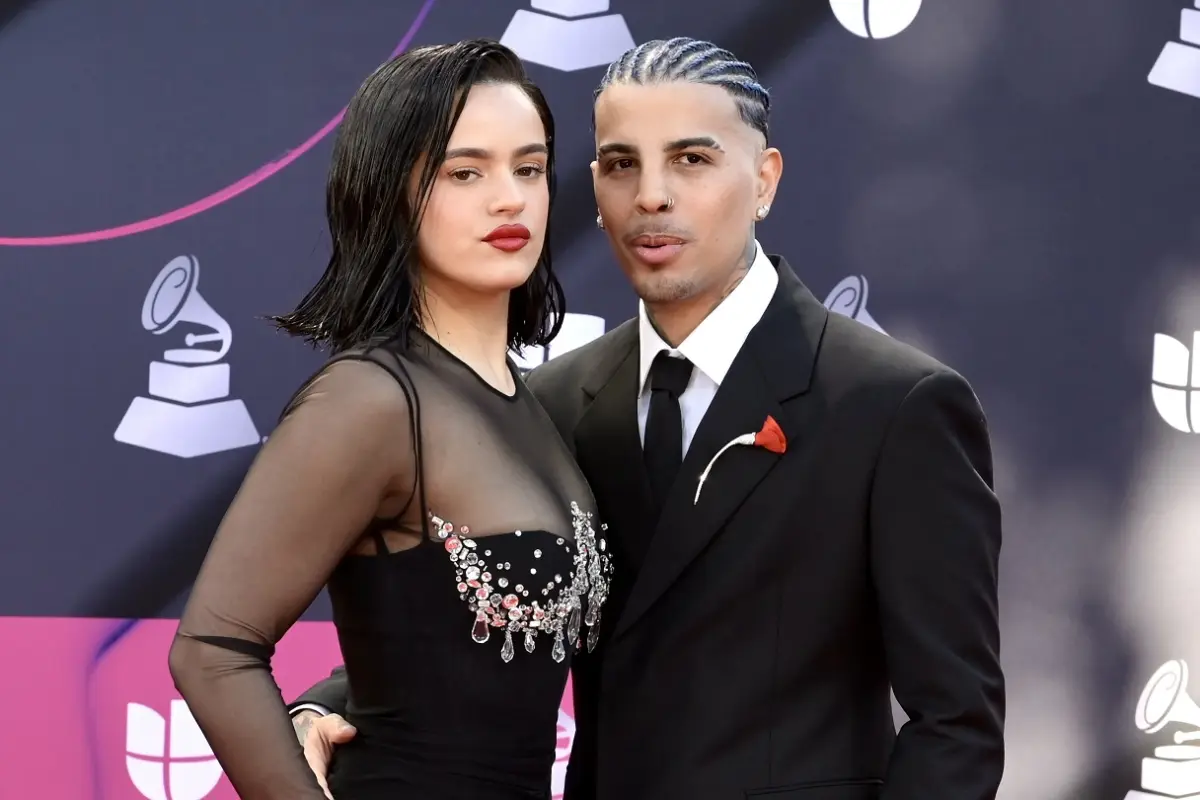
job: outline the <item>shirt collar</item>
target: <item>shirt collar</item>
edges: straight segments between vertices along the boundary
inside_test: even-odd
[[[724,379],[733,361],[751,331],[765,312],[778,286],[778,275],[773,265],[767,258],[760,244],[756,241],[756,255],[746,275],[730,294],[717,306],[677,348],[673,348],[663,340],[650,322],[644,303],[639,302],[639,394],[644,390],[651,365],[658,353],[664,350],[684,357],[719,386]]]

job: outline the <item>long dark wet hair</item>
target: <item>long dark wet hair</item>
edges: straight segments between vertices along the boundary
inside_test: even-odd
[[[534,102],[544,127],[549,151],[547,174],[552,209],[555,188],[554,123],[548,104],[514,52],[493,40],[477,39],[413,49],[382,65],[363,83],[350,102],[334,145],[326,193],[327,215],[333,250],[325,272],[292,313],[270,317],[281,330],[336,353],[369,342],[405,337],[420,324],[422,303],[418,272],[417,233],[435,179],[471,87],[480,84],[514,84]],[[565,302],[562,288],[551,269],[549,222],[543,249],[531,278],[510,293],[507,340],[513,349],[549,343],[560,329]],[[409,191],[421,157],[425,159],[415,196]]]

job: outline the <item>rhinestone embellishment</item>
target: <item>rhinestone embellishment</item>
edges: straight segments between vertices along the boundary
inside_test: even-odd
[[[499,577],[494,587],[492,570],[511,569],[510,562],[492,565],[480,558],[477,542],[467,536],[469,528],[461,525],[456,533],[454,524],[430,514],[434,529],[456,569],[456,589],[475,617],[471,632],[472,640],[483,645],[490,640],[492,628],[503,629],[504,637],[500,655],[508,663],[515,657],[514,634],[523,634],[523,646],[527,653],[534,653],[539,633],[553,637],[551,656],[558,663],[565,659],[567,645],[579,651],[583,644],[580,638],[581,624],[587,627],[587,649],[592,652],[598,641],[602,606],[607,599],[612,568],[603,537],[597,534],[592,522],[593,514],[583,512],[576,502],[571,502],[571,513],[575,535],[572,572],[564,578],[558,574],[542,593],[542,599],[524,600],[530,593],[521,584],[516,585],[514,592],[502,593],[509,585],[508,579]],[[570,552],[571,544],[559,537],[556,542]],[[492,551],[484,549],[484,558],[490,558]],[[601,524],[600,532],[608,527]],[[542,551],[535,551],[538,559]]]

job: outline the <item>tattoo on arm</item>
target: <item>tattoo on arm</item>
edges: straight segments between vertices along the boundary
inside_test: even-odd
[[[312,726],[315,720],[319,718],[315,712],[305,710],[296,715],[293,720],[295,730],[299,743],[303,745]]]

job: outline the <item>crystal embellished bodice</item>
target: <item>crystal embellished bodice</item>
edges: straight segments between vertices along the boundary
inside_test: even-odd
[[[453,524],[438,517],[431,518],[456,570],[457,590],[476,618],[470,635],[476,643],[488,643],[492,627],[504,631],[501,658],[508,663],[514,656],[513,634],[522,635],[524,649],[533,654],[539,635],[553,637],[552,657],[557,663],[565,660],[567,647],[581,648],[581,623],[588,627],[587,646],[590,652],[597,642],[601,609],[607,595],[609,566],[605,540],[597,535],[590,515],[573,502],[571,508],[574,527],[574,542],[544,531],[514,531],[509,539],[480,547],[465,525],[456,531]]]

